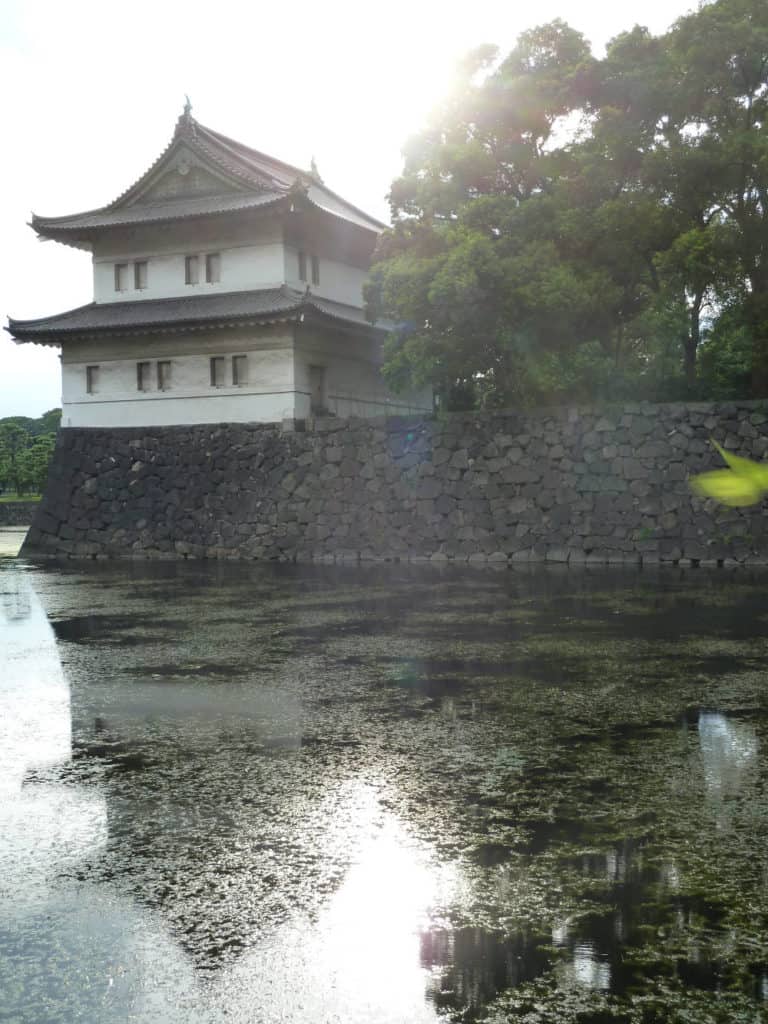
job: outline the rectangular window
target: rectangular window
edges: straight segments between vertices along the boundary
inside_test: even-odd
[[[306,255],[304,251],[298,251],[298,272],[299,280],[303,281],[307,281],[307,276]]]
[[[137,362],[137,390],[142,391],[149,391],[151,386],[151,363],[147,361]]]
[[[158,390],[166,390],[170,389],[171,383],[171,361],[157,361],[157,384]]]
[[[147,288],[147,270],[148,266],[147,261],[136,261],[134,264],[134,288],[137,290],[143,290]]]
[[[316,285],[320,283],[319,259],[316,255],[312,255],[311,260],[312,283]]]
[[[185,283],[188,285],[193,285],[199,283],[199,259],[197,255],[185,256]]]
[[[225,383],[225,357],[210,357],[210,385],[216,387],[222,387]]]
[[[115,291],[120,292],[126,291],[128,288],[128,274],[129,268],[128,264],[123,263],[119,263],[114,265],[114,281]]]
[[[219,253],[210,253],[205,256],[205,274],[207,283],[216,283],[220,281],[221,257]]]
[[[236,355],[232,357],[232,381],[235,386],[243,385],[247,383],[247,355]]]
[[[86,367],[86,391],[89,395],[97,392],[99,383],[99,365],[90,365]]]

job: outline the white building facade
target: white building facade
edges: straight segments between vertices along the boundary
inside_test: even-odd
[[[322,415],[371,417],[432,411],[431,393],[393,396],[387,389],[380,371],[386,327],[365,321],[362,290],[377,238],[384,226],[328,190],[315,172],[305,172],[248,148],[197,123],[187,105],[168,147],[139,180],[108,207],[67,217],[33,217],[32,226],[40,236],[90,251],[93,261],[94,301],[89,305],[39,320],[10,320],[7,328],[17,342],[61,347],[63,427],[158,426],[201,423],[268,422]]]

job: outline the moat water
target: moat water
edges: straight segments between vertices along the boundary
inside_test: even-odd
[[[532,571],[184,564],[34,566],[0,560],[0,1020],[17,1024],[140,1022],[144,1024],[396,1024],[520,1020],[538,1022],[762,1021],[768,1010],[768,575],[691,570],[587,572],[540,567]]]

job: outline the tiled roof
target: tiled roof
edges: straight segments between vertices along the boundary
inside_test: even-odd
[[[113,210],[109,208],[56,218],[33,217],[32,226],[41,233],[55,233],[59,231],[85,231],[107,227],[140,223],[176,220],[222,212],[242,210],[272,204],[284,198],[283,193],[273,191],[261,193],[246,193],[178,199],[157,203],[120,207]]]
[[[106,207],[63,217],[45,217],[33,215],[32,226],[40,234],[76,244],[102,229],[122,225],[173,220],[265,206],[291,194],[297,187],[309,203],[337,217],[370,231],[380,232],[385,226],[327,188],[317,175],[283,162],[245,146],[202,125],[185,112],[179,120],[171,142],[150,167],[132,186]],[[222,195],[186,199],[174,197],[162,201],[142,202],[142,198],[155,180],[173,164],[174,156],[183,147],[192,152],[208,168],[222,178]]]
[[[187,296],[166,299],[108,303],[92,303],[57,315],[26,321],[9,319],[7,330],[17,341],[56,344],[71,338],[136,333],[162,333],[183,330],[207,328],[253,321],[260,323],[298,318],[302,316],[325,318],[371,328],[361,309],[284,288]]]

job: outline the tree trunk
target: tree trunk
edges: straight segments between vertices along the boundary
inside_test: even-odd
[[[747,317],[750,330],[752,355],[751,362],[751,394],[753,398],[768,398],[768,290],[759,290],[755,289],[749,297],[747,307]]]
[[[768,398],[768,341],[765,337],[759,338],[753,337],[752,350],[751,381],[750,386],[751,398]]]
[[[689,311],[689,329],[684,341],[683,364],[686,386],[689,391],[693,391],[696,384],[696,370],[697,352],[701,337],[700,330],[700,318],[703,299],[703,293],[696,293],[693,303]]]

